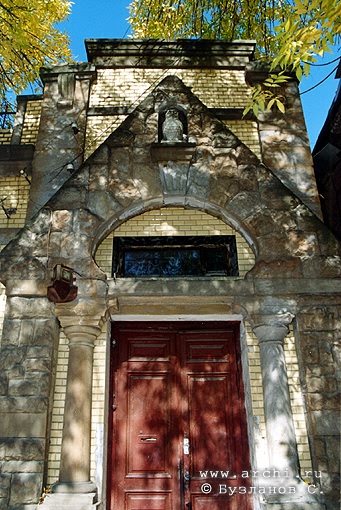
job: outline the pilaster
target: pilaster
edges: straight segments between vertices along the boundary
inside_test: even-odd
[[[32,165],[32,181],[27,215],[30,219],[56,192],[69,177],[71,173],[83,163],[85,138],[86,118],[91,83],[95,76],[95,68],[88,64],[80,64],[75,66],[69,65],[56,66],[42,69],[42,79],[44,83],[44,93],[42,104],[40,127],[35,148],[35,153]]]
[[[49,302],[43,292],[44,288],[35,280],[21,282],[8,279],[6,288],[7,298],[2,336],[0,340],[0,430],[0,508],[13,508],[28,509],[31,503],[38,501],[44,484],[44,472],[49,444],[46,437],[51,409],[51,396],[53,391],[56,354],[59,335],[59,325],[55,316],[53,303]]]

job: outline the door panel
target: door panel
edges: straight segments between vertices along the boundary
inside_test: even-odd
[[[194,376],[190,375],[188,380],[189,392],[188,408],[190,419],[191,471],[193,476],[206,469],[220,469],[223,467],[231,470],[231,466],[233,462],[232,450],[229,432],[231,428],[227,403],[229,402],[231,393],[227,376],[216,374],[199,374]]]
[[[228,497],[228,498],[221,496],[213,496],[209,497],[201,495],[193,495],[192,500],[191,507],[196,510],[240,510],[247,507],[246,505],[251,503],[244,500],[242,500],[236,496]]]
[[[167,464],[165,460],[169,458],[168,443],[167,439],[170,435],[169,425],[170,421],[170,373],[156,373],[151,374],[143,372],[139,373],[129,374],[128,378],[127,433],[128,457],[127,476],[142,476],[154,474],[167,475]]]
[[[128,510],[171,510],[171,493],[166,494],[158,493],[151,494],[139,493],[127,493],[126,498],[126,504],[125,508]]]
[[[250,502],[246,495],[236,494],[232,497],[217,493],[218,482],[214,472],[220,470],[236,475],[249,468],[249,459],[241,376],[239,368],[238,335],[238,326],[230,323],[119,323],[113,329],[113,337],[116,342],[112,360],[112,375],[113,397],[110,418],[112,430],[110,445],[111,450],[108,481],[111,510],[233,510],[238,506],[238,510],[249,510]],[[212,482],[212,493],[203,495],[202,486],[204,482]],[[238,486],[238,477],[229,476],[221,482]],[[213,471],[213,481],[209,478]]]

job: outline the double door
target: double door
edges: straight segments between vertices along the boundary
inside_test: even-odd
[[[110,454],[108,480],[110,510],[207,510],[250,509],[250,498],[245,494],[240,494],[239,487],[241,483],[240,474],[249,468],[249,460],[240,359],[238,325],[233,323],[130,323],[116,323],[113,327],[113,351],[111,376],[112,394],[110,419],[111,429],[109,445]]]

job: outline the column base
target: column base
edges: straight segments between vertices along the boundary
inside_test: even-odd
[[[300,501],[289,501],[277,502],[273,503],[268,501],[262,504],[263,509],[270,510],[326,510],[326,506],[321,503],[312,503]]]
[[[80,494],[70,493],[53,493],[46,495],[43,502],[37,508],[40,510],[96,510],[97,508],[96,502],[97,498],[97,493]]]
[[[283,480],[278,480],[272,484],[273,489],[272,492],[267,490],[267,494],[262,497],[261,505],[263,509],[270,510],[325,510],[326,507],[323,500],[323,495],[317,487],[304,483],[300,478],[292,480],[285,479]]]
[[[97,493],[97,488],[95,484],[91,481],[67,482],[63,482],[57,481],[52,487],[52,493],[57,494],[82,494]]]

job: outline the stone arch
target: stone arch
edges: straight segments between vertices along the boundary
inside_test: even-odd
[[[223,208],[201,200],[195,197],[186,196],[188,197],[176,197],[172,200],[168,200],[166,205],[163,199],[150,200],[147,204],[141,203],[137,205],[133,205],[124,209],[101,224],[94,234],[91,250],[93,256],[101,242],[113,231],[125,222],[148,211],[169,207],[176,207],[191,210],[199,210],[207,214],[215,217],[238,232],[245,240],[252,250],[256,258],[258,252],[257,241],[250,231],[240,219],[236,216],[231,214]]]
[[[111,277],[115,240],[121,238],[161,238],[165,237],[169,238],[186,237],[190,239],[199,236],[202,242],[204,236],[207,240],[221,236],[229,236],[235,248],[234,255],[238,264],[238,277],[243,278],[253,268],[255,261],[255,253],[246,238],[229,222],[223,221],[215,215],[209,214],[202,208],[176,207],[170,205],[166,207],[154,208],[131,217],[122,223],[109,233],[97,247],[94,257],[96,263],[107,275]]]

